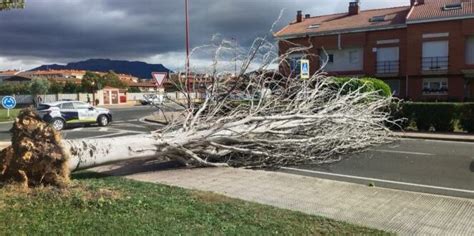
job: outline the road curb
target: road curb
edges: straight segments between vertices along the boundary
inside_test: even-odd
[[[396,136],[401,138],[410,139],[434,140],[439,141],[446,141],[465,142],[474,143],[474,136],[470,137],[464,137],[457,135],[449,135],[429,134],[412,134],[400,133],[396,133]]]
[[[145,117],[145,118],[138,119],[142,122],[149,123],[155,124],[154,125],[158,124],[159,125],[165,125],[169,124],[165,122],[161,122],[151,119]]]

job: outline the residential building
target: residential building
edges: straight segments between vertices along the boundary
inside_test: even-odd
[[[304,15],[302,11],[298,11],[294,21],[275,34],[279,42],[280,54],[289,54],[288,63],[279,68],[287,77],[299,74],[299,60],[304,57],[310,60],[312,74],[324,65],[324,70],[331,75],[360,77],[365,76],[375,77],[386,81],[397,96],[413,100],[455,100],[460,101],[474,98],[474,0],[407,0],[407,6],[360,11],[360,1],[350,2],[348,12],[329,15],[312,17],[308,14]]]
[[[19,73],[19,70],[7,70],[5,71],[0,71],[0,83],[2,83],[4,79],[10,78],[11,77]]]
[[[83,79],[84,75],[86,74],[86,70],[44,70],[42,71],[31,71],[21,72],[21,75],[29,77],[33,79],[47,79],[51,80],[58,79],[79,79],[79,80]]]

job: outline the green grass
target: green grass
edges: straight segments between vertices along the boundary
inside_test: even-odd
[[[18,115],[21,110],[22,109],[11,109],[10,112],[10,117],[7,116],[7,110],[2,108],[1,110],[0,108],[0,122],[9,121],[13,121]]]
[[[5,235],[59,235],[67,234],[72,235],[149,235],[204,234],[259,235],[278,234],[289,235],[350,234],[386,234],[385,232],[349,224],[328,219],[233,199],[210,193],[185,190],[180,188],[138,182],[116,177],[109,177],[88,173],[80,173],[74,175],[73,187],[67,190],[41,189],[36,189],[23,192],[8,186],[0,189],[0,234]]]

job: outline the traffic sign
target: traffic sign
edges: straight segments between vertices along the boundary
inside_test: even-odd
[[[305,59],[301,59],[300,61],[301,67],[300,77],[303,79],[309,79],[310,77],[310,67],[309,60]]]
[[[157,84],[157,86],[162,86],[162,85],[166,79],[168,74],[169,73],[163,72],[153,72],[152,75],[152,77],[156,80]]]
[[[15,108],[16,104],[16,101],[14,97],[10,96],[6,96],[2,98],[2,106],[6,109],[11,109]]]

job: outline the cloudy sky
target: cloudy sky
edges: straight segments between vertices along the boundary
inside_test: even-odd
[[[0,70],[19,68],[27,69],[46,63],[64,63],[91,58],[104,58],[146,61],[150,63],[161,63],[172,69],[183,68],[185,47],[184,36],[184,0],[26,0],[26,8],[21,10],[0,11]],[[248,47],[255,37],[262,36],[266,34],[282,9],[286,9],[276,29],[280,29],[294,18],[297,10],[303,10],[305,14],[318,15],[347,11],[348,0],[190,0],[191,36],[191,48],[208,43],[213,35],[220,34],[226,38],[235,38],[242,47]],[[362,9],[369,9],[405,5],[409,5],[409,0],[362,0]]]

